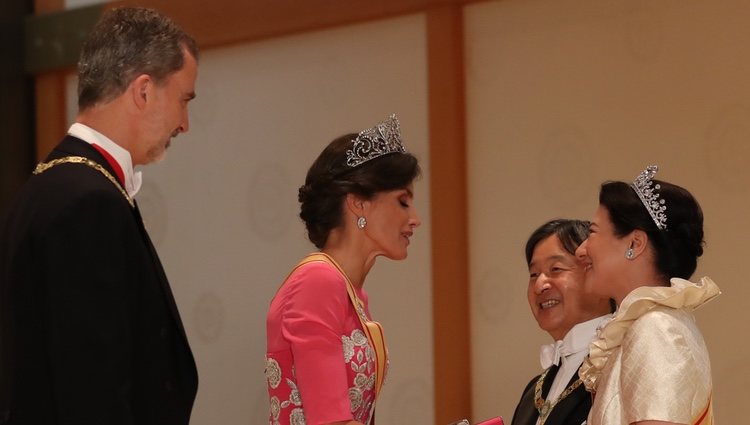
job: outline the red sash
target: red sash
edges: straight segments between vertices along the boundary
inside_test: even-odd
[[[120,183],[124,188],[125,182],[124,173],[120,164],[116,161],[112,155],[99,145],[95,144],[91,144],[105,159],[113,169]]]

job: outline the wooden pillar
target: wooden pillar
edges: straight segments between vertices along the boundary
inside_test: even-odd
[[[37,117],[36,124],[36,145],[37,161],[43,160],[57,143],[61,140],[67,131],[65,94],[66,88],[65,83],[66,73],[62,71],[54,71],[36,76],[35,108]]]
[[[432,172],[430,184],[432,233],[433,319],[435,395],[435,422],[440,425],[471,416],[470,318],[469,297],[466,149],[465,122],[464,47],[462,4],[453,4],[427,9],[427,32],[430,162]]]

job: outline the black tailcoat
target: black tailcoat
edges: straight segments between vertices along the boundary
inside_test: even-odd
[[[562,400],[553,408],[544,425],[581,425],[587,418],[591,405],[591,395],[585,389],[584,385],[579,385],[575,390]],[[539,375],[530,381],[524,390],[520,401],[515,410],[511,425],[535,425],[539,415],[535,405],[535,388]],[[542,398],[546,399],[559,366],[553,366],[545,379],[542,388]],[[579,377],[577,372],[568,384],[569,385],[576,381]]]
[[[0,424],[47,425],[187,425],[198,386],[196,367],[170,287],[157,254],[149,238],[137,207],[132,208],[118,188],[98,171],[82,164],[61,164],[28,179],[6,221],[0,242]],[[97,162],[115,176],[111,167],[97,150],[75,137],[68,136],[55,148],[46,161],[66,156],[83,156]]]

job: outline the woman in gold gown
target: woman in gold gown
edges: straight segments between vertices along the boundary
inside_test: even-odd
[[[593,293],[613,298],[618,307],[614,317],[599,330],[599,334],[590,347],[590,354],[580,369],[580,375],[594,399],[587,425],[645,425],[694,424],[709,425],[713,423],[711,399],[712,385],[710,361],[703,337],[691,312],[719,294],[719,289],[710,278],[704,277],[696,283],[689,281],[703,252],[703,215],[699,204],[687,190],[675,185],[652,179],[658,168],[650,165],[632,184],[621,182],[606,182],[601,187],[598,207],[592,220],[590,236],[578,249],[576,254],[586,268],[586,287]]]

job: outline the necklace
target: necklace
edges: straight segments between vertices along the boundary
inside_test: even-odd
[[[535,386],[535,406],[539,412],[540,425],[544,425],[549,415],[554,407],[582,384],[582,380],[579,378],[569,386],[552,402],[542,399],[542,389],[544,381],[551,368],[549,368],[543,372],[538,379]]]
[[[87,166],[96,170],[106,177],[117,188],[127,201],[132,208],[134,208],[134,202],[133,200],[122,187],[118,181],[104,168],[99,164],[87,158],[76,156],[67,156],[69,157],[58,158],[46,163],[39,163],[33,172],[34,175],[41,174],[49,169],[61,164],[70,163],[82,164]]]

